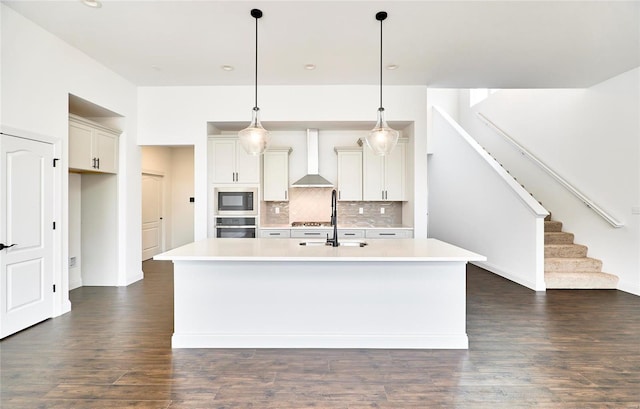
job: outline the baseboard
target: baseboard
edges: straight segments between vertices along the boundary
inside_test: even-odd
[[[539,291],[543,292],[547,290],[545,288],[539,289],[536,288],[536,283],[513,274],[505,271],[498,267],[492,264],[485,261],[475,261],[470,263],[473,264],[484,269],[502,277],[535,291]]]
[[[620,280],[618,283],[617,289],[637,296],[640,296],[640,283],[634,283]]]
[[[144,278],[144,274],[142,270],[138,270],[134,276],[127,277],[127,280],[124,286],[127,286],[132,284],[143,279]]]
[[[172,348],[328,348],[403,349],[468,349],[469,342],[466,334],[435,335],[421,334],[398,334],[394,335],[374,334],[240,334],[178,334],[174,333],[172,337]]]

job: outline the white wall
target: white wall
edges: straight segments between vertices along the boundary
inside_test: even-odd
[[[194,241],[194,203],[189,201],[191,197],[194,197],[194,147],[172,147],[171,152],[172,184],[171,188],[172,194],[171,213],[172,219],[171,240],[172,248],[180,246]]]
[[[0,83],[0,97],[2,101],[0,119],[2,123],[15,128],[59,138],[63,143],[62,168],[68,168],[68,97],[70,93],[122,115],[124,119],[124,132],[120,138],[120,167],[118,177],[118,266],[114,283],[125,285],[142,278],[139,247],[140,249],[140,178],[139,149],[136,145],[137,117],[136,87],[107,69],[76,49],[65,43],[4,5],[0,5],[1,25],[1,51],[2,67]],[[70,309],[68,298],[68,175],[65,170],[61,178],[62,238],[61,276],[54,278],[63,290],[59,293],[63,299],[56,300],[55,313],[63,313]]]
[[[207,122],[250,122],[253,97],[253,87],[141,87],[138,94],[139,134],[138,143],[142,145],[178,145],[193,144],[195,148],[195,239],[202,239],[207,237],[207,212],[206,208],[207,186]],[[261,86],[259,90],[259,103],[262,121],[297,121],[309,123],[315,121],[371,121],[371,127],[375,124],[379,90],[378,86]],[[409,162],[415,164],[416,175],[426,175],[426,87],[416,86],[385,86],[385,105],[387,121],[415,121],[413,156]],[[410,189],[415,192],[415,237],[427,237],[427,222],[426,177],[416,177]]]
[[[603,271],[620,276],[618,288],[640,295],[640,215],[632,213],[632,208],[640,207],[640,125],[639,121],[640,103],[640,67],[587,89],[501,90],[470,109],[466,100],[461,97],[460,116],[462,125],[500,160],[552,214],[553,218],[564,223],[564,230],[575,233],[575,242],[589,246],[588,256],[603,260]],[[598,205],[624,224],[623,228],[615,229],[510,147],[498,136],[476,118],[475,112],[482,112],[504,130]]]
[[[69,266],[69,290],[82,286],[82,271],[81,267],[82,263],[81,250],[82,250],[81,237],[81,174],[69,173],[69,192],[68,196],[69,214],[68,234],[69,240],[69,259],[75,257],[76,262],[75,266]]]
[[[547,213],[521,186],[466,133],[448,116],[434,110],[433,129],[437,143],[435,153],[429,157],[429,236],[463,247],[487,257],[487,261],[478,264],[493,272],[537,291],[544,291],[544,227],[543,220]]]

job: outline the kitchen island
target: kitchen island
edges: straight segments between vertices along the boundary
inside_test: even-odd
[[[228,238],[197,241],[156,256],[155,260],[172,260],[174,264],[174,330],[172,348],[429,348],[468,349],[466,330],[466,262],[486,260],[483,256],[434,239],[369,240],[365,247],[353,246],[345,240],[340,247],[329,247],[313,241],[301,246],[301,240],[245,239]]]

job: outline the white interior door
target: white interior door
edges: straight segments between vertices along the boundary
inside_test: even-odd
[[[144,174],[142,176],[142,260],[146,260],[163,251],[162,239],[163,235],[162,210],[162,192],[163,176]]]
[[[0,241],[5,247],[0,252],[0,339],[53,316],[53,163],[53,145],[46,143],[4,135],[0,135]]]

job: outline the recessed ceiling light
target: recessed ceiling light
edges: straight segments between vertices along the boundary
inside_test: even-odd
[[[230,65],[222,65],[221,68],[222,70],[227,71],[233,71],[234,69],[234,67]]]
[[[316,65],[312,64],[305,64],[304,66],[305,70],[312,70],[316,69]]]
[[[102,3],[98,0],[80,0],[82,3],[89,7],[96,8],[100,8],[102,7]]]
[[[395,64],[390,64],[385,67],[389,70],[396,70],[399,66]]]

